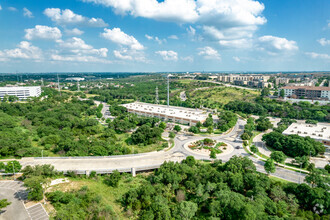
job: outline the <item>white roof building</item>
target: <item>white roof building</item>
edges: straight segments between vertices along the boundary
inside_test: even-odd
[[[171,121],[183,124],[195,125],[198,121],[199,122],[203,123],[209,115],[204,111],[199,109],[195,109],[179,107],[153,104],[138,102],[133,102],[135,103],[123,104],[123,106],[127,108],[128,112],[134,113],[140,115],[150,117],[156,117],[167,121]]]
[[[0,97],[1,99],[7,95],[8,96],[15,96],[19,98],[19,100],[24,100],[30,97],[39,97],[41,94],[41,87],[39,86],[32,86],[30,87],[0,87]]]
[[[316,125],[312,124],[300,123],[293,123],[282,133],[285,135],[291,135],[295,134],[303,137],[307,137],[307,136],[311,137],[311,138],[321,142],[326,145],[330,146],[330,124],[328,123],[319,123]]]

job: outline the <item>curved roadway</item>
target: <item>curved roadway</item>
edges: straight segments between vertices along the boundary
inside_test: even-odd
[[[265,173],[263,166],[264,162],[257,159],[246,153],[243,148],[241,139],[239,138],[243,131],[244,127],[245,121],[239,119],[236,125],[228,134],[208,136],[190,136],[178,135],[174,140],[175,143],[173,148],[156,152],[145,153],[133,155],[126,155],[102,157],[81,157],[37,158],[25,158],[20,161],[23,166],[31,165],[52,164],[57,170],[65,172],[70,171],[74,171],[79,174],[88,173],[95,171],[98,173],[110,173],[117,169],[121,172],[130,172],[133,167],[137,171],[151,170],[159,167],[163,162],[168,161],[180,162],[188,156],[193,156],[197,159],[202,160],[210,160],[209,156],[201,155],[190,151],[184,148],[184,144],[193,141],[202,139],[206,137],[232,145],[234,149],[231,153],[224,155],[219,154],[216,158],[226,162],[234,155],[241,156],[248,156],[254,163],[258,171]],[[293,182],[301,182],[304,178],[303,174],[277,167],[276,172],[271,175]],[[238,145],[240,149],[236,149]]]

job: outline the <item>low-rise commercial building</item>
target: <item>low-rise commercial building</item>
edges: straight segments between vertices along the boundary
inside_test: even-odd
[[[25,100],[30,97],[39,97],[41,94],[41,87],[39,86],[34,86],[30,87],[0,87],[0,98],[2,99],[6,96],[14,96],[18,97],[19,100]]]
[[[312,99],[321,99],[330,100],[330,87],[321,87],[303,86],[288,86],[280,88],[284,90],[284,93],[285,97],[289,97],[298,98],[302,97]]]
[[[303,137],[307,137],[308,136],[312,138],[317,141],[321,142],[325,145],[330,146],[330,125],[327,123],[318,123],[317,125],[302,123],[293,123],[282,133],[285,135],[291,135],[295,134]]]
[[[133,102],[135,103],[123,104],[123,106],[127,108],[128,112],[143,116],[150,117],[156,117],[162,120],[167,121],[191,125],[189,126],[195,125],[199,122],[203,123],[207,118],[208,114],[202,110],[196,109],[187,108],[171,106],[151,104],[147,103],[137,102]]]

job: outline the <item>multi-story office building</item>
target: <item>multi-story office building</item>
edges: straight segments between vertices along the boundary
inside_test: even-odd
[[[41,87],[39,86],[33,86],[31,87],[0,87],[0,98],[3,99],[3,97],[8,96],[15,96],[19,98],[19,100],[25,100],[30,97],[39,97],[41,94]]]
[[[302,97],[312,99],[323,99],[330,100],[330,87],[321,87],[303,86],[287,86],[282,88],[284,91],[285,97],[289,97],[298,98]]]

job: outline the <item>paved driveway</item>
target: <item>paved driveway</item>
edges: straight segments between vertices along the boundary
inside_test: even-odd
[[[7,199],[7,200],[12,203],[4,209],[3,210],[1,214],[0,212],[0,220],[26,220],[31,219],[29,216],[28,212],[27,212],[23,203],[24,199],[26,199],[27,195],[26,191],[21,182],[15,181],[0,181],[0,199]]]
[[[48,220],[49,216],[40,203],[37,204],[28,208],[26,208],[24,204],[24,200],[27,200],[27,196],[28,194],[25,187],[24,187],[22,182],[16,181],[0,181],[0,199],[7,199],[11,204],[4,209],[0,214],[0,220],[31,220],[29,219],[36,220]]]

